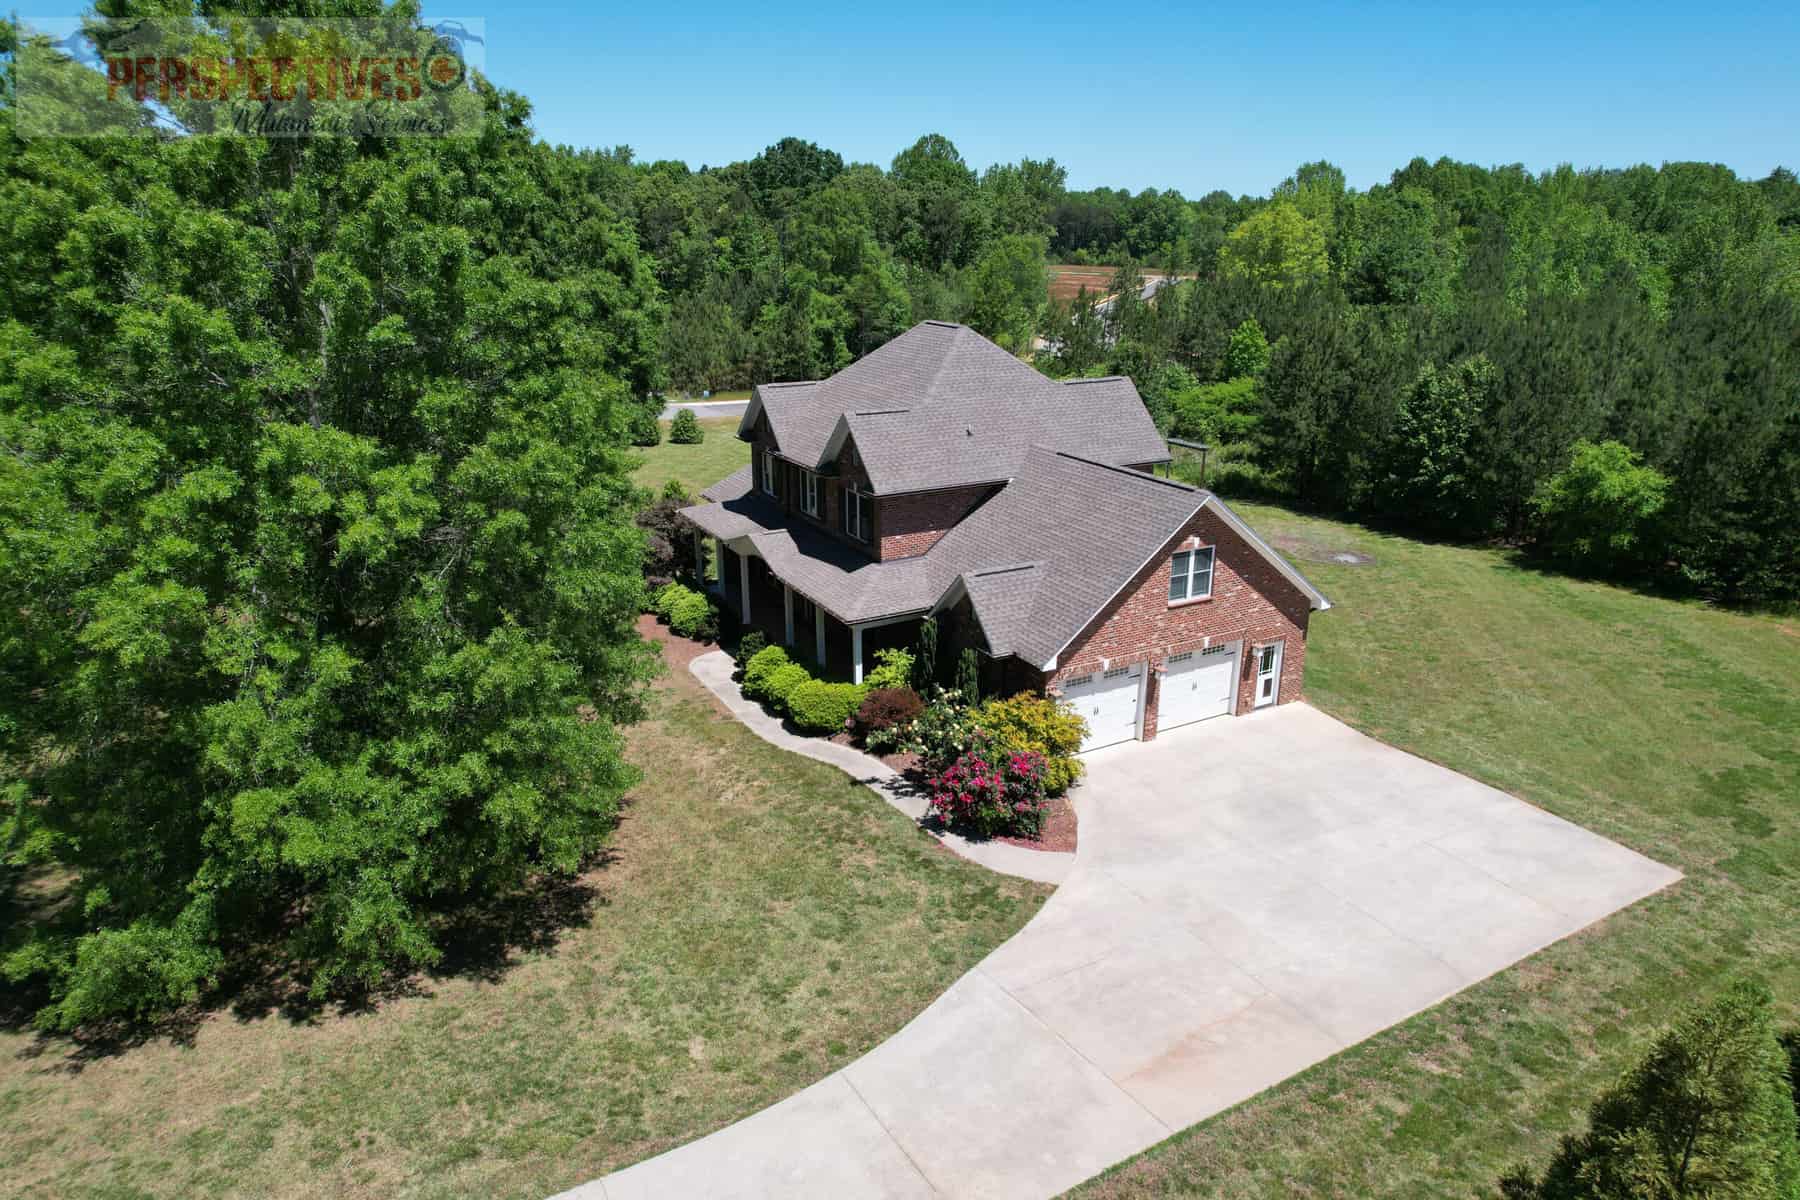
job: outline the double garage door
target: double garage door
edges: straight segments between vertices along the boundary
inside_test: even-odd
[[[1157,726],[1163,731],[1231,712],[1240,642],[1169,656],[1161,686]],[[1137,738],[1145,666],[1137,664],[1070,678],[1063,683],[1063,695],[1086,720],[1089,730],[1082,746],[1083,752]]]

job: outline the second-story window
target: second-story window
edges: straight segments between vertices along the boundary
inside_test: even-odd
[[[843,533],[859,541],[868,543],[872,537],[872,498],[858,491],[854,483],[846,482],[841,499],[840,510]]]
[[[768,495],[772,497],[777,494],[776,475],[776,460],[774,455],[771,451],[763,450],[761,460],[761,489]]]
[[[801,507],[806,514],[816,517],[820,514],[819,494],[820,490],[819,478],[814,472],[802,470],[801,475]]]

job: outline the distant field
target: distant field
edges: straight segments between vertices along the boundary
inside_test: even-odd
[[[1050,298],[1058,302],[1072,300],[1084,287],[1094,299],[1110,294],[1117,267],[1106,265],[1052,265],[1048,269],[1050,273]],[[1162,275],[1166,272],[1146,270],[1146,277]]]
[[[1110,266],[1075,266],[1053,265],[1049,267],[1050,277],[1050,298],[1056,301],[1066,301],[1074,298],[1085,287],[1091,296],[1097,297],[1110,293],[1112,280],[1117,268]]]
[[[703,442],[696,445],[678,445],[668,442],[669,421],[662,422],[663,442],[656,447],[637,451],[644,459],[633,475],[634,483],[657,491],[670,479],[677,479],[692,493],[716,482],[749,463],[749,447],[735,437],[738,417],[702,419],[700,423],[705,435]]]

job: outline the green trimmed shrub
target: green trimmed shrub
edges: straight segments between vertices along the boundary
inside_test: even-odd
[[[760,630],[751,630],[739,640],[733,657],[740,667],[768,646],[767,636]]]
[[[751,699],[764,700],[768,698],[766,688],[769,677],[777,670],[790,664],[791,660],[784,649],[778,646],[767,646],[745,661],[742,685],[742,692]]]
[[[678,582],[670,582],[657,589],[651,594],[650,611],[664,622],[672,624],[676,606],[693,598],[705,599],[701,594]]]
[[[768,677],[764,685],[765,697],[769,704],[778,710],[786,710],[792,692],[801,685],[812,681],[813,677],[806,667],[798,663],[790,662],[773,671]]]
[[[809,680],[794,688],[787,696],[787,708],[793,723],[806,732],[833,733],[843,729],[864,700],[865,689],[862,685]]]
[[[686,408],[678,410],[670,425],[669,440],[672,444],[698,444],[703,441],[704,432],[693,412]]]
[[[864,676],[864,683],[873,690],[909,688],[915,657],[906,650],[898,648],[885,648],[876,651],[874,655],[878,665]]]
[[[1024,692],[1006,700],[994,699],[979,707],[973,714],[975,724],[1008,748],[1035,753],[1043,758],[1043,783],[1049,795],[1060,795],[1076,782],[1084,768],[1077,756],[1087,729],[1085,720],[1067,702]]]
[[[711,600],[704,595],[685,588],[687,594],[679,597],[670,605],[669,624],[671,630],[679,636],[703,641],[717,638],[718,626],[715,611]]]

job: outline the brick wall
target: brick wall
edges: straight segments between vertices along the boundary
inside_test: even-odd
[[[880,559],[884,561],[924,554],[946,533],[995,490],[994,485],[975,485],[936,491],[894,495],[880,499],[876,515],[876,529]]]
[[[839,478],[821,475],[818,481],[820,510],[816,516],[803,511],[802,467],[777,457],[776,498],[787,515],[809,523],[833,536],[838,540],[872,555],[877,554],[880,543],[881,506],[875,508],[874,543],[863,543],[843,534],[839,517],[841,488],[845,479],[855,479],[866,491],[867,475],[860,467],[851,462],[852,449],[848,445],[838,459]],[[751,432],[752,488],[760,493],[762,485],[762,452],[772,449],[779,453],[779,446],[765,419],[760,417]]]
[[[1250,658],[1256,646],[1278,640],[1284,643],[1279,703],[1301,698],[1309,604],[1306,597],[1210,510],[1202,510],[1071,643],[1045,684],[1054,687],[1070,676],[1141,662],[1149,666],[1144,739],[1155,737],[1159,681],[1157,670],[1168,655],[1208,645],[1241,640],[1237,713],[1252,711],[1255,681]],[[1216,547],[1211,599],[1169,605],[1168,590],[1171,554],[1193,545]]]

